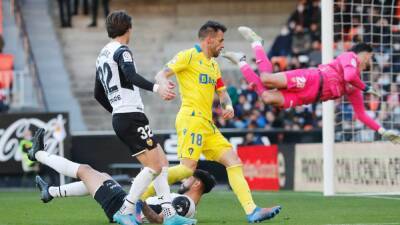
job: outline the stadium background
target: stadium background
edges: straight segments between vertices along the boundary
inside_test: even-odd
[[[102,47],[108,41],[104,25],[104,1],[99,1],[97,26],[93,26],[92,4],[97,1],[88,1],[87,16],[84,1],[18,0],[0,0],[0,33],[4,39],[3,53],[12,54],[13,67],[1,70],[0,112],[0,201],[14,195],[9,188],[33,187],[33,172],[25,172],[21,166],[21,154],[18,147],[27,130],[35,131],[41,125],[48,126],[55,143],[54,152],[81,163],[87,163],[97,169],[111,173],[122,182],[127,182],[138,170],[137,166],[128,155],[128,151],[115,136],[111,127],[111,117],[93,98],[95,58]],[[255,68],[251,49],[235,29],[240,25],[250,26],[265,38],[266,48],[276,71],[314,66],[321,63],[321,18],[320,1],[300,0],[193,0],[189,1],[173,0],[110,0],[108,10],[123,9],[133,16],[133,39],[130,44],[140,73],[152,80],[156,73],[180,50],[191,47],[196,43],[197,29],[206,21],[212,19],[222,22],[227,28],[225,49],[245,52]],[[270,156],[272,160],[257,162],[250,156],[245,156],[248,163],[247,172],[252,175],[251,181],[278,185],[267,186],[266,190],[322,191],[322,185],[322,104],[315,104],[284,111],[263,104],[257,97],[256,93],[248,89],[237,68],[223,59],[218,59],[228,91],[234,103],[235,118],[228,121],[222,120],[218,107],[214,107],[214,119],[225,135],[238,149],[249,146],[260,151],[271,152],[270,144],[277,146],[277,151]],[[384,94],[380,100],[365,96],[368,113],[379,120],[386,127],[400,129],[400,101],[398,89],[400,84],[400,31],[399,27],[400,1],[353,1],[366,4],[359,16],[354,12],[349,1],[335,1],[334,36],[336,53],[347,50],[353,41],[363,41],[379,43],[373,47],[378,54],[374,61],[376,70],[375,75],[364,77],[364,81],[371,82]],[[336,105],[336,126],[343,131],[335,135],[336,141],[355,141],[368,143],[364,145],[342,147],[351,154],[340,154],[335,165],[343,172],[337,179],[344,189],[359,188],[355,183],[365,187],[362,191],[390,190],[400,192],[400,155],[392,145],[374,145],[372,141],[381,139],[377,135],[373,135],[359,123],[355,122],[351,107],[338,101]],[[153,94],[141,91],[146,113],[157,136],[167,153],[171,163],[176,163],[176,137],[173,129],[176,114],[180,103],[178,99],[163,105]],[[343,220],[314,220],[318,224],[356,222],[396,224],[400,219],[395,213],[400,207],[397,196],[392,196],[388,201],[368,199],[363,212],[358,214],[360,219],[344,216],[336,210],[354,200],[350,198],[332,204],[333,216],[343,216]],[[222,190],[215,195],[216,200],[225,194],[226,174],[224,168],[214,163],[201,161],[200,167],[208,170],[216,176]],[[281,191],[271,195],[257,194],[256,200],[270,198],[274,201],[283,201],[279,194],[293,200],[297,198],[295,193]],[[77,14],[61,23],[60,4],[69,3],[73,15],[78,1]],[[371,218],[373,204],[389,208],[387,216]],[[46,167],[41,167],[39,171],[53,182],[59,182],[59,177]],[[381,159],[372,153],[383,146],[389,149]],[[278,221],[279,224],[294,224],[285,213]],[[27,189],[17,189],[29,196],[35,195]],[[365,12],[373,14],[365,20],[361,14]],[[371,3],[380,5],[378,13]],[[354,131],[360,131],[361,135],[353,137]],[[364,156],[358,149],[367,149]],[[289,210],[291,216],[296,217],[294,210]],[[7,64],[3,57],[0,66]],[[353,172],[345,173],[350,166]],[[389,25],[383,26],[385,18]],[[320,197],[316,203],[325,201]],[[34,199],[31,204],[40,203]],[[21,220],[18,224],[27,224]],[[350,128],[350,135],[345,129]]]

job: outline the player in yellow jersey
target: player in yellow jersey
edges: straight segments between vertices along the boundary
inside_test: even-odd
[[[168,173],[169,183],[174,183],[191,176],[195,170],[201,154],[205,156],[207,160],[215,161],[224,165],[227,169],[229,183],[245,211],[247,215],[248,222],[252,223],[270,219],[277,215],[280,211],[282,207],[278,206],[270,208],[261,208],[256,206],[254,202],[249,188],[243,174],[242,163],[235,151],[232,150],[232,146],[216,127],[212,121],[212,105],[215,92],[217,92],[222,108],[224,119],[233,119],[234,113],[231,100],[227,92],[222,79],[219,66],[213,57],[218,57],[221,51],[224,47],[224,33],[227,27],[217,22],[209,21],[200,28],[198,35],[200,43],[193,48],[181,51],[168,63],[164,69],[157,74],[156,79],[158,83],[165,83],[172,82],[167,79],[176,74],[182,102],[181,107],[176,119],[176,129],[178,136],[178,156],[181,161],[180,165],[170,168]],[[147,197],[154,194],[154,188],[151,186],[143,197]]]

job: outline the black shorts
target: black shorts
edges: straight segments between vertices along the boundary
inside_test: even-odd
[[[109,222],[113,222],[113,216],[122,206],[124,202],[124,200],[127,195],[127,194],[118,183],[111,179],[109,180],[104,181],[103,185],[97,190],[94,196],[94,199],[100,204],[109,220]]]
[[[147,118],[144,113],[136,112],[131,113],[118,113],[113,115],[112,122],[113,127],[116,134],[129,148],[132,153],[132,155],[136,155],[146,149],[151,150],[157,146],[156,140],[154,140],[152,131],[149,125],[149,122]]]

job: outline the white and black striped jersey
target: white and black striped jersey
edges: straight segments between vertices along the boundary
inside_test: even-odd
[[[152,92],[154,84],[146,80],[138,74],[136,72],[136,68],[131,51],[129,50],[128,46],[122,44],[116,41],[112,41],[105,46],[101,51],[96,61],[96,72],[95,97],[104,108],[113,114],[118,113],[143,112],[144,108],[138,87],[148,90]]]

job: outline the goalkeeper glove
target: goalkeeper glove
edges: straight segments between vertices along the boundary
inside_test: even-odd
[[[400,144],[400,133],[394,130],[387,130],[383,128],[380,128],[378,131],[384,138],[390,141],[395,144]]]
[[[364,90],[364,92],[371,94],[377,97],[381,97],[381,93],[380,95],[379,91],[375,90],[372,86],[368,85],[367,84]]]

